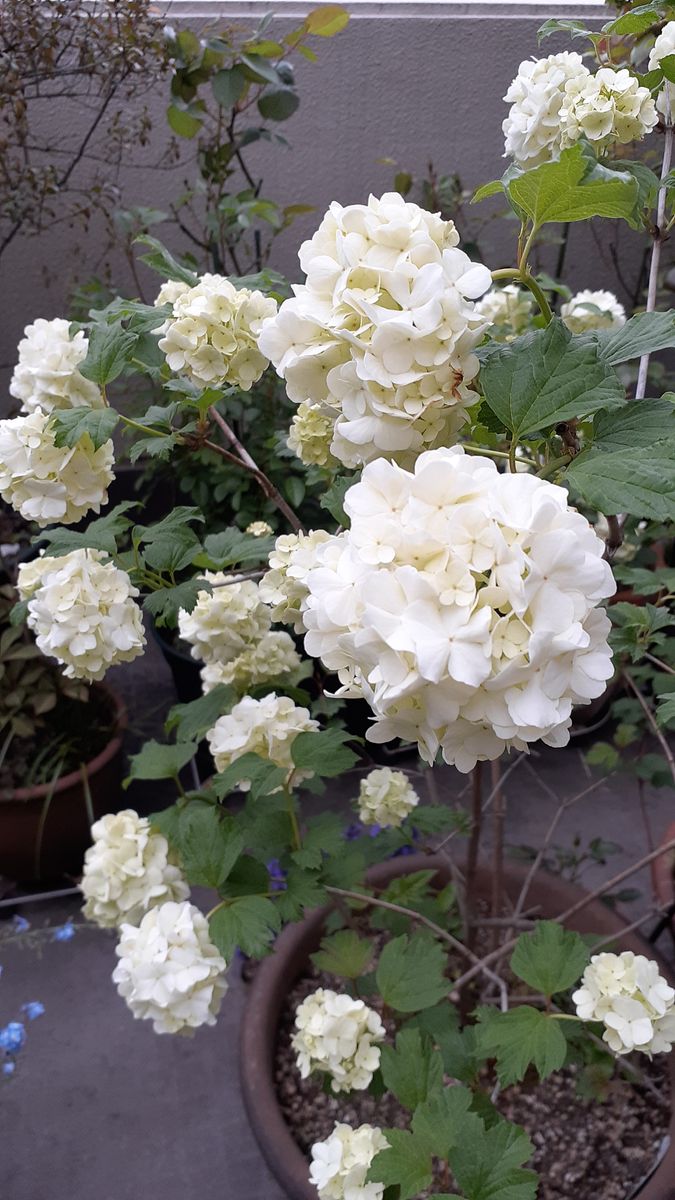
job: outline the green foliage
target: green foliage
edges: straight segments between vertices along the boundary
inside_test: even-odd
[[[624,513],[665,521],[675,520],[675,461],[669,441],[662,441],[652,447],[627,447],[607,453],[599,445],[581,453],[568,467],[565,477],[571,488],[573,495],[581,497],[589,506],[608,515]]]
[[[200,568],[217,571],[223,571],[238,567],[250,566],[254,564],[266,564],[268,556],[274,545],[274,539],[270,537],[254,537],[243,532],[234,526],[230,526],[215,534],[208,535],[204,541],[203,552],[196,557],[194,565]]]
[[[597,331],[587,336],[598,342],[603,359],[612,365],[616,366],[645,354],[675,347],[675,311],[669,310],[660,312],[640,313],[633,316],[623,325],[616,329]]]
[[[140,752],[130,759],[130,773],[124,785],[126,788],[132,780],[153,780],[177,778],[180,771],[194,756],[197,750],[196,743],[184,742],[176,744],[165,744],[152,740],[145,743]]]
[[[478,1053],[476,1043],[476,1027],[471,1025],[460,1026],[459,1015],[455,1006],[447,999],[437,1005],[414,1015],[407,1023],[406,1027],[416,1027],[429,1034],[439,1049],[442,1058],[444,1070],[448,1076],[466,1083],[472,1083],[475,1079],[478,1063]]]
[[[119,415],[111,408],[91,409],[81,406],[70,409],[57,410],[53,413],[50,423],[55,432],[54,437],[55,446],[74,447],[82,437],[88,436],[96,449],[100,448],[111,436],[119,420]]]
[[[495,1058],[498,1078],[502,1088],[523,1079],[529,1066],[534,1065],[541,1080],[562,1067],[566,1059],[567,1045],[560,1023],[549,1015],[526,1005],[521,1005],[503,1013],[485,1006],[479,1010],[479,1024],[477,1038],[477,1046],[479,1053],[487,1058]]]
[[[410,1028],[399,1031],[396,1036],[395,1047],[384,1045],[381,1050],[381,1071],[385,1087],[392,1092],[403,1106],[412,1111],[442,1089],[443,1081],[443,1066],[440,1055],[435,1052],[430,1038],[421,1034],[420,1029]]]
[[[132,502],[124,502],[118,505],[103,517],[91,521],[82,532],[60,527],[51,528],[43,531],[41,537],[47,544],[46,552],[51,556],[61,556],[76,549],[85,548],[97,549],[112,556],[116,553],[119,540],[131,526],[133,522],[125,515],[137,506]]]
[[[322,939],[320,950],[311,955],[313,963],[321,970],[326,971],[341,978],[357,979],[366,971],[373,956],[373,947],[370,941],[361,937],[353,929],[343,929]]]
[[[235,818],[218,807],[198,801],[192,801],[181,810],[177,833],[177,842],[184,871],[191,884],[218,889],[223,885],[244,847],[243,837],[237,832]]]
[[[638,182],[631,174],[610,170],[599,164],[589,146],[580,141],[561,153],[559,158],[524,172],[512,167],[505,176],[504,189],[516,212],[528,218],[536,229],[547,223],[556,222],[574,222],[595,217],[622,218],[631,223],[635,222],[639,195]]]
[[[342,527],[349,528],[350,522],[344,510],[344,502],[345,494],[354,483],[358,481],[359,475],[355,473],[340,474],[325,490],[320,502],[322,508],[326,509]]]
[[[580,935],[553,921],[538,921],[534,931],[521,934],[511,957],[510,964],[513,972],[535,990],[549,996],[568,989],[579,980],[588,962],[589,954],[586,944]]]
[[[293,852],[292,856],[293,860],[298,866],[308,869],[318,869],[323,863],[324,855],[329,856],[339,853],[344,845],[342,821],[335,813],[325,812],[308,822],[303,834],[302,848]]]
[[[195,286],[198,280],[198,274],[181,265],[159,240],[149,235],[141,235],[136,240],[138,244],[149,247],[149,252],[140,256],[142,262],[166,279],[185,283],[189,286]]]
[[[218,718],[229,711],[236,698],[235,694],[229,686],[219,683],[207,693],[193,701],[176,705],[170,710],[165,724],[167,734],[175,730],[176,741],[197,741],[214,726]]]
[[[271,943],[280,926],[280,918],[277,909],[270,899],[258,895],[248,895],[226,900],[209,918],[209,929],[211,939],[226,960],[230,962],[237,947],[245,954],[260,958],[269,951]]]
[[[291,749],[291,755],[295,766],[298,770],[309,771],[321,777],[335,777],[347,770],[357,761],[358,755],[344,743],[355,740],[349,732],[333,726],[323,731],[299,733],[294,740]]]
[[[114,325],[94,325],[89,334],[88,352],[84,362],[79,365],[79,371],[86,378],[102,387],[116,379],[122,372],[126,366],[138,336],[136,332],[124,329],[119,323]]]
[[[210,782],[211,790],[221,800],[234,791],[242,780],[250,783],[249,796],[254,800],[271,794],[283,784],[288,773],[273,763],[252,753],[247,753],[229,765],[224,771],[214,775]]]
[[[410,935],[402,935],[388,942],[382,950],[376,972],[376,979],[379,992],[387,1005],[400,1012],[413,1012],[431,1007],[447,994],[450,985],[444,974],[446,960],[443,948],[426,933],[417,933]]]
[[[199,592],[210,589],[210,585],[204,579],[196,578],[183,581],[179,584],[159,588],[145,597],[143,603],[143,608],[151,615],[157,627],[176,626],[180,609],[191,612],[196,605]]]
[[[519,1128],[504,1121],[487,1128],[483,1126],[469,1137],[464,1137],[450,1152],[449,1160],[455,1179],[469,1200],[534,1200],[538,1186],[537,1174],[521,1166],[532,1156],[533,1147],[528,1136]]]

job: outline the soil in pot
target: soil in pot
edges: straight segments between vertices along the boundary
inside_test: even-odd
[[[603,1103],[579,1096],[577,1068],[567,1068],[532,1086],[526,1081],[503,1090],[496,1103],[503,1115],[526,1129],[536,1149],[530,1164],[541,1176],[538,1200],[626,1200],[655,1164],[670,1122],[670,1079],[666,1057],[662,1057],[640,1063],[649,1079],[664,1098],[660,1106],[649,1089],[636,1081],[617,1078],[609,1086]],[[296,1142],[308,1157],[312,1143],[329,1137],[337,1120],[355,1126],[364,1122],[387,1127],[409,1127],[409,1115],[389,1093],[377,1100],[364,1091],[335,1096],[324,1091],[317,1076],[301,1081],[291,1044],[295,1011],[301,1000],[318,987],[339,988],[335,978],[310,966],[289,994],[281,1014],[274,1067],[278,1100],[284,1117]],[[446,1180],[437,1179],[433,1190],[447,1192]]]
[[[61,696],[53,709],[42,717],[40,729],[30,737],[13,737],[0,768],[0,795],[17,789],[51,783],[56,770],[59,777],[80,769],[80,764],[90,762],[102,752],[117,730],[118,714],[115,699],[108,690],[94,686],[89,691],[87,701]]]

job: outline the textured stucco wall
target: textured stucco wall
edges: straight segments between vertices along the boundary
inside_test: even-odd
[[[580,5],[540,4],[354,3],[351,25],[335,39],[320,43],[320,64],[297,63],[302,106],[281,129],[291,142],[290,150],[266,145],[251,158],[265,167],[265,192],[283,203],[307,202],[322,211],[332,199],[352,203],[391,186],[392,171],[376,161],[388,155],[419,176],[431,158],[440,171],[457,170],[468,187],[496,177],[503,171],[501,123],[506,110],[502,97],[522,58],[537,53],[536,30],[548,15],[577,15]],[[4,319],[1,326],[0,364],[7,368],[24,324],[34,316],[61,314],[66,293],[76,278],[86,278],[96,257],[97,235],[93,231],[88,239],[63,230],[50,232],[39,239],[17,240],[1,266]],[[172,23],[188,19],[198,29],[207,18],[251,24],[269,7],[277,12],[275,33],[294,27],[308,6],[301,3],[182,2],[168,8]],[[126,172],[123,203],[162,206],[184,176],[184,168],[161,172],[149,168]],[[587,286],[615,280],[589,234],[574,230],[571,246],[575,284]],[[316,216],[304,216],[276,242],[272,265],[297,279],[296,251],[299,243],[313,228]],[[501,221],[489,227],[486,257],[492,266],[509,265],[511,228]],[[630,278],[640,250],[638,237],[622,230],[622,257]],[[125,263],[119,262],[118,285],[135,292]],[[152,100],[161,136],[166,96]],[[55,109],[51,115],[55,129],[76,116]],[[566,47],[565,39],[554,38],[542,52]],[[157,233],[178,248],[182,243],[160,227]],[[585,7],[589,17],[603,10]],[[156,146],[148,154],[148,162],[156,158]]]

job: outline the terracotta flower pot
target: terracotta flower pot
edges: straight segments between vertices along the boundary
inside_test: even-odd
[[[287,927],[279,937],[274,953],[261,964],[255,976],[244,1013],[240,1050],[241,1083],[248,1116],[261,1150],[271,1170],[291,1200],[317,1200],[316,1189],[309,1183],[307,1160],[294,1140],[278,1105],[274,1080],[274,1056],[279,1018],[288,992],[308,964],[309,955],[318,948],[329,907],[311,912],[304,921]],[[598,901],[592,901],[570,921],[569,926],[581,933],[596,933],[602,936],[616,935],[622,948],[656,957],[652,948],[635,932],[624,932],[625,924],[621,917]],[[552,917],[572,906],[583,894],[582,889],[542,872],[535,877],[529,893],[529,903],[538,907],[542,917]],[[447,863],[442,857],[419,854],[377,865],[368,875],[369,884],[385,887],[395,876],[435,867],[440,887],[451,881]],[[639,1192],[639,1200],[675,1200],[675,1119],[673,1115],[670,1130],[670,1147],[655,1172]],[[510,899],[516,901],[526,872],[509,865],[505,871],[505,887]],[[491,893],[492,876],[489,869],[481,868],[477,878],[478,895],[488,898]],[[675,1057],[671,1055],[671,1072],[675,1091]],[[672,972],[661,962],[661,970],[672,980]]]
[[[75,770],[59,779],[54,787],[46,784],[0,792],[0,875],[16,881],[56,881],[80,875],[85,851],[91,841],[89,817],[82,773]],[[126,711],[120,698],[107,688],[97,685],[105,692],[114,711],[114,734],[102,751],[85,766],[93,812],[96,818],[119,807],[122,775],[122,734],[126,724]]]

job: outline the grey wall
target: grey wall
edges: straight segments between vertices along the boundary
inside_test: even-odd
[[[580,4],[472,2],[366,3],[346,0],[354,16],[344,33],[319,45],[320,64],[299,60],[297,68],[302,102],[297,114],[281,128],[292,144],[289,150],[266,145],[254,162],[265,167],[265,191],[282,203],[308,202],[322,212],[332,199],[354,203],[391,186],[392,171],[376,161],[386,155],[420,175],[431,158],[440,171],[457,170],[468,187],[499,176],[504,168],[501,122],[506,110],[502,97],[522,58],[537,54],[536,30],[548,15],[601,15],[602,8]],[[23,326],[34,317],[60,315],[73,280],[87,278],[98,256],[101,236],[93,229],[87,238],[62,229],[28,240],[17,240],[3,261],[1,282],[5,313],[0,328],[0,364],[11,365]],[[283,0],[245,3],[185,0],[168,8],[168,19],[201,28],[207,19],[250,26],[268,9],[275,10],[275,34],[294,27],[310,5]],[[185,167],[159,172],[148,165],[126,172],[123,181],[123,203],[163,206],[187,172]],[[588,234],[583,241],[575,229],[573,238],[574,282],[582,287],[615,280]],[[297,279],[296,246],[315,226],[318,214],[301,218],[275,244],[273,265]],[[490,227],[486,258],[492,267],[511,265],[511,228],[500,220]],[[156,160],[164,133],[165,95],[153,98],[160,141],[147,151],[146,164]],[[639,249],[637,234],[622,233],[622,255],[629,277]],[[127,265],[120,261],[115,270],[119,287],[134,295]],[[51,115],[55,130],[77,117],[56,110]],[[566,38],[550,40],[541,54],[566,47]],[[179,249],[181,240],[166,236]]]

